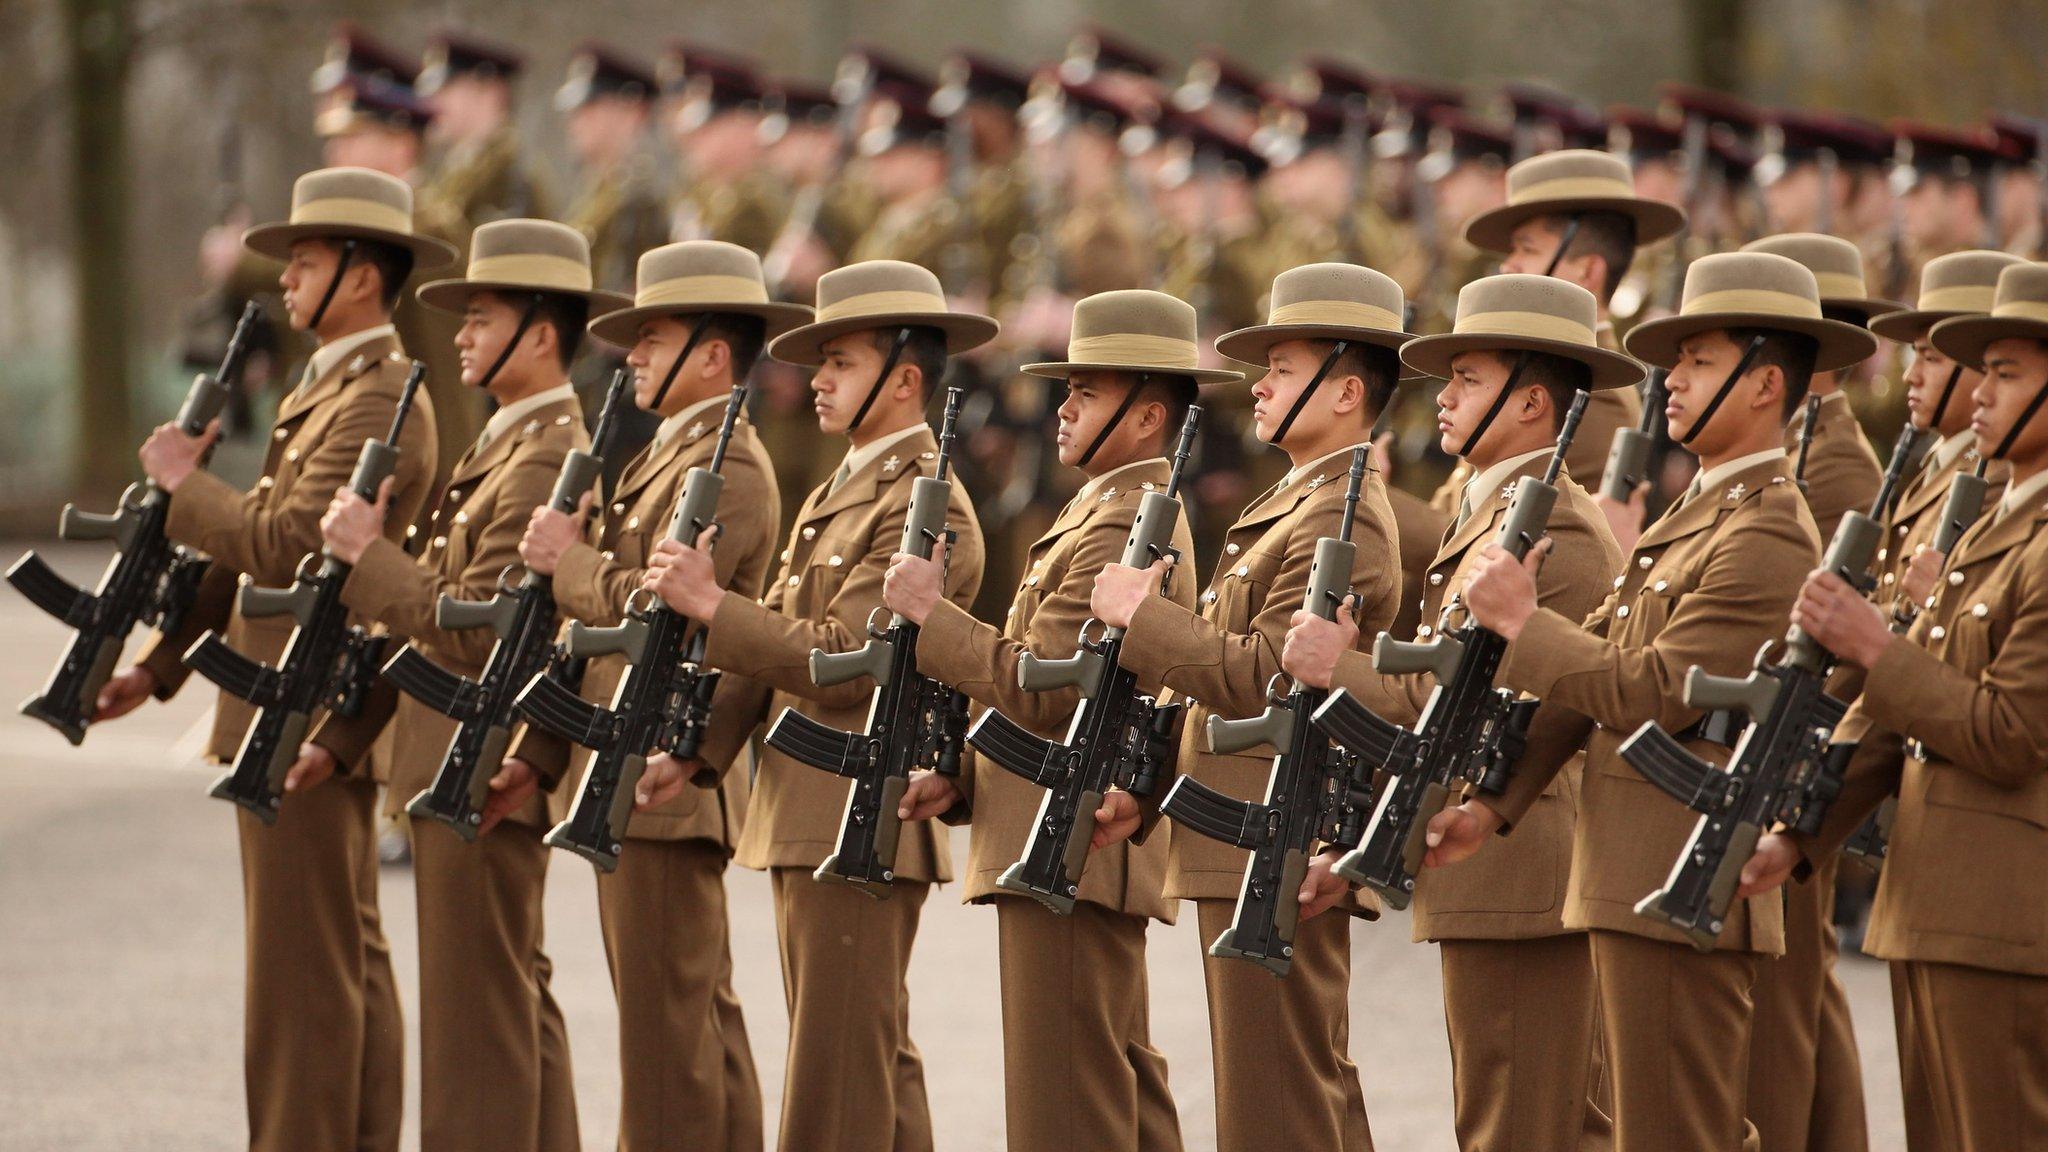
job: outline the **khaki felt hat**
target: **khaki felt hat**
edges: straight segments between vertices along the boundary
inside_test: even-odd
[[[465,277],[437,280],[421,286],[416,293],[422,304],[445,313],[462,314],[473,292],[490,291],[519,296],[541,293],[585,300],[592,314],[612,312],[630,303],[622,294],[593,289],[589,245],[583,233],[566,225],[541,219],[505,219],[482,224],[473,234]]]
[[[821,275],[816,288],[817,305],[814,322],[789,331],[773,341],[768,350],[776,360],[813,367],[823,361],[822,345],[838,337],[856,331],[926,326],[943,332],[948,356],[963,353],[991,340],[1001,328],[992,317],[950,311],[936,275],[921,266],[894,260],[870,260],[842,267]]]
[[[1836,308],[1857,314],[1866,328],[1875,316],[1902,310],[1905,306],[1901,303],[1872,296],[1867,290],[1862,252],[1855,244],[1843,238],[1817,233],[1787,233],[1758,239],[1745,245],[1739,251],[1770,253],[1786,257],[1803,265],[1814,275],[1823,308]]]
[[[1197,318],[1193,306],[1171,295],[1151,290],[1133,289],[1099,292],[1075,303],[1067,360],[1027,364],[1020,370],[1031,375],[1062,380],[1075,371],[1119,371],[1178,375],[1199,384],[1243,381],[1243,372],[1198,368]]]
[[[1819,343],[1815,371],[1834,371],[1861,362],[1876,352],[1877,340],[1860,326],[1823,318],[1817,282],[1806,266],[1784,256],[1762,252],[1733,252],[1703,256],[1688,266],[1679,314],[1642,323],[1629,332],[1624,342],[1630,354],[1652,366],[1670,368],[1678,362],[1680,344],[1697,334],[1720,329],[1760,328],[1806,335]]]
[[[1512,232],[1524,222],[1540,217],[1592,212],[1615,213],[1635,221],[1637,247],[1647,246],[1673,236],[1685,228],[1686,214],[1676,205],[1636,195],[1631,171],[1625,159],[1608,152],[1585,149],[1567,149],[1529,157],[1512,166],[1507,172],[1506,204],[1473,217],[1465,226],[1464,239],[1478,249],[1498,253],[1510,252]]]
[[[1314,263],[1279,273],[1272,283],[1267,323],[1229,332],[1215,340],[1218,353],[1242,362],[1265,365],[1273,345],[1292,340],[1325,340],[1364,344],[1396,351],[1413,337],[1401,329],[1406,300],[1398,283],[1378,271],[1348,263]]]
[[[1599,347],[1596,332],[1598,309],[1596,298],[1583,287],[1553,277],[1525,274],[1499,274],[1472,281],[1460,291],[1453,329],[1451,333],[1414,339],[1401,348],[1402,361],[1423,376],[1450,378],[1453,358],[1468,351],[1514,352],[1527,351],[1550,354],[1583,364],[1590,370],[1590,391],[1635,386],[1645,377],[1644,366],[1631,358]]]
[[[1936,349],[1969,368],[1981,371],[1986,348],[1996,341],[2009,338],[2027,338],[2048,341],[2048,264],[2021,262],[2007,266],[1999,275],[1994,302],[1988,314],[1959,316],[1936,323],[1929,334]]]
[[[1914,307],[1874,318],[1868,327],[1880,336],[1906,344],[1918,339],[1937,323],[1958,316],[1989,313],[1994,303],[1999,276],[2006,267],[2026,262],[2020,257],[1997,250],[1967,250],[1930,259],[1921,271],[1919,294]]]
[[[641,324],[661,316],[716,314],[756,317],[765,323],[764,338],[771,341],[811,320],[813,314],[809,306],[770,301],[759,255],[744,247],[719,241],[695,240],[665,245],[643,253],[638,260],[636,290],[630,306],[592,321],[588,330],[599,339],[627,348],[636,343]]]
[[[304,239],[365,239],[405,249],[413,255],[415,272],[442,268],[455,262],[459,254],[455,246],[414,232],[413,189],[402,180],[370,169],[343,167],[317,170],[300,176],[294,183],[290,214],[287,222],[258,225],[245,232],[242,243],[251,250],[276,260],[289,260],[291,244]]]

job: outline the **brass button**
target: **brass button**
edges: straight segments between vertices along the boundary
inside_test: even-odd
[[[638,529],[640,522],[640,518],[636,515],[627,520],[625,526],[626,530],[631,531]]]
[[[1248,566],[1241,566],[1235,570],[1235,575],[1240,578],[1245,578],[1248,574]]]
[[[611,561],[615,559],[615,553],[611,550],[605,550],[601,552],[601,557],[607,561]]]
[[[1418,639],[1430,637],[1433,630],[1431,626],[1426,624],[1418,627],[1417,632]]]
[[[445,499],[447,503],[458,503],[462,498],[462,493],[459,489],[449,491]]]
[[[1946,634],[1946,630],[1943,626],[1935,625],[1929,631],[1929,638],[1933,640],[1940,640],[1944,638]]]
[[[836,568],[841,566],[843,562],[843,558],[838,555],[833,555],[827,559],[828,566]]]
[[[815,526],[806,526],[802,529],[801,538],[807,541],[815,538],[817,534],[817,530]]]
[[[1616,576],[1612,582],[1612,587],[1616,590],[1621,589],[1625,582],[1625,576]]]
[[[1965,576],[1959,571],[1948,573],[1947,582],[1952,586],[1959,586],[1964,582]]]
[[[1876,555],[1877,562],[1884,563],[1888,558],[1888,549],[1884,548],[1880,548]]]
[[[446,536],[436,536],[431,543],[431,547],[437,549],[446,547],[448,541]]]
[[[1972,607],[1970,611],[1973,616],[1980,619],[1984,618],[1988,616],[1988,604],[1981,602]]]
[[[1616,616],[1620,619],[1625,619],[1630,615],[1631,607],[1626,604],[1622,604],[1616,610]]]
[[[299,457],[299,450],[295,447],[286,450],[284,457],[285,461],[296,462]]]
[[[1890,586],[1896,582],[1896,573],[1884,573],[1883,582],[1886,586]]]
[[[1239,544],[1233,542],[1227,544],[1225,551],[1227,555],[1236,555],[1242,549]]]
[[[1908,533],[1910,525],[1902,524],[1896,528],[1897,534],[1901,538],[1905,537]]]
[[[1638,558],[1638,564],[1640,569],[1647,570],[1653,565],[1653,558],[1649,556],[1643,556]]]
[[[275,482],[273,478],[267,475],[260,478],[258,482],[258,489],[267,491],[273,487]]]
[[[791,556],[791,550],[786,548],[779,554],[779,560],[784,563],[788,562]]]
[[[1660,593],[1664,592],[1668,587],[1668,581],[1660,579],[1653,584],[1653,591]]]
[[[612,504],[612,511],[614,515],[623,514],[625,510],[625,505],[621,502]]]
[[[1428,578],[1428,583],[1433,586],[1441,585],[1444,579],[1443,573],[1439,572],[1432,572]]]
[[[788,587],[795,588],[799,583],[799,577],[794,575],[793,575],[788,578],[787,583]]]
[[[453,518],[453,523],[457,525],[463,525],[468,523],[469,518],[466,511],[457,511]]]
[[[1212,590],[1204,593],[1202,597],[1202,603],[1206,605],[1215,603],[1218,597],[1216,592]]]
[[[282,441],[288,438],[290,434],[290,430],[280,427],[274,430],[274,440]]]

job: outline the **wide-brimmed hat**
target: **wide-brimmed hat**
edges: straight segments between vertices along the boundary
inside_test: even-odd
[[[1410,368],[1423,375],[1449,379],[1453,358],[1468,351],[1511,352],[1526,351],[1553,355],[1585,365],[1590,371],[1589,390],[1635,386],[1645,377],[1645,367],[1632,358],[1597,346],[1598,300],[1583,287],[1554,277],[1526,274],[1500,274],[1472,281],[1460,291],[1452,332],[1414,339],[1401,348],[1401,358]]]
[[[2020,257],[2003,251],[1979,249],[1953,253],[1930,259],[1921,270],[1919,293],[1914,307],[1874,318],[1868,327],[1879,335],[1905,344],[1920,338],[1937,323],[1958,316],[1989,313],[1994,304],[1999,276],[2006,267],[2026,262]]]
[[[1512,249],[1512,232],[1524,222],[1539,217],[1594,212],[1619,214],[1634,221],[1637,246],[1647,246],[1679,233],[1687,223],[1684,211],[1675,205],[1637,195],[1628,162],[1612,153],[1585,149],[1568,149],[1534,156],[1513,165],[1507,172],[1506,204],[1473,217],[1464,228],[1465,241],[1482,250],[1504,254]]]
[[[537,219],[505,219],[482,224],[473,234],[468,265],[464,277],[438,280],[423,285],[415,292],[421,303],[440,312],[462,314],[472,293],[489,291],[521,296],[542,293],[584,300],[593,315],[614,311],[630,303],[625,295],[593,289],[589,243],[583,232],[556,222]]]
[[[1823,309],[1833,308],[1855,313],[1866,328],[1875,316],[1902,310],[1903,303],[1873,296],[1867,290],[1862,252],[1854,243],[1839,237],[1811,232],[1782,234],[1762,238],[1743,245],[1740,251],[1772,253],[1794,260],[1813,272]]]
[[[1396,352],[1413,337],[1402,329],[1405,302],[1401,287],[1387,275],[1358,265],[1342,263],[1307,264],[1280,273],[1271,284],[1267,322],[1229,332],[1215,340],[1218,353],[1242,362],[1265,366],[1272,346],[1291,340],[1323,340],[1365,344]]]
[[[1834,371],[1860,362],[1876,352],[1877,339],[1858,325],[1823,318],[1817,282],[1807,267],[1789,258],[1767,252],[1734,252],[1703,256],[1688,266],[1679,314],[1641,323],[1629,332],[1624,342],[1630,354],[1650,365],[1669,368],[1678,363],[1680,343],[1700,333],[1720,329],[1760,328],[1806,335],[1819,343],[1815,371]]]
[[[455,246],[414,232],[412,188],[403,180],[365,168],[342,167],[317,170],[300,176],[294,184],[290,214],[287,222],[262,224],[247,230],[242,243],[256,253],[282,261],[289,259],[291,244],[303,239],[363,239],[405,249],[413,255],[415,272],[446,267],[459,257]]]
[[[873,260],[845,266],[823,274],[817,284],[815,321],[775,338],[768,351],[776,360],[813,367],[823,361],[822,345],[842,335],[857,331],[905,327],[929,327],[944,333],[948,355],[962,353],[989,341],[1001,330],[998,322],[989,316],[950,311],[937,278],[929,269],[901,261]]]
[[[1198,368],[1197,315],[1191,304],[1159,291],[1131,289],[1102,292],[1081,299],[1074,308],[1067,360],[1026,364],[1021,370],[1030,375],[1061,379],[1076,371],[1112,371],[1171,374],[1187,378],[1198,384],[1243,381],[1243,372]]]
[[[1929,337],[1938,351],[1969,368],[1981,370],[1985,348],[1998,340],[2015,337],[2048,340],[2048,264],[2021,262],[2007,266],[1999,275],[1994,302],[1988,314],[1961,316],[1936,323]]]
[[[806,305],[770,301],[759,255],[748,249],[722,241],[696,240],[669,244],[647,251],[638,258],[636,290],[630,306],[592,321],[588,330],[599,339],[627,348],[637,342],[640,325],[653,318],[686,314],[718,314],[756,317],[764,322],[764,339],[772,340],[812,319],[812,310]]]

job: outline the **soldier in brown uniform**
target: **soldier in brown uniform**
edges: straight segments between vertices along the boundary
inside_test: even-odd
[[[1906,637],[1891,632],[1882,612],[1834,573],[1812,572],[1790,619],[1845,661],[1868,670],[1862,693],[1839,731],[1859,743],[1842,792],[1815,837],[1766,836],[1752,865],[1764,883],[1776,883],[1800,865],[1827,859],[1884,796],[1897,789],[1901,798],[1865,948],[1898,968],[1911,1022],[1898,1039],[1914,1049],[1931,1089],[1934,1146],[1963,1152],[2024,1147],[2048,1129],[2048,1079],[2039,1056],[2048,1046],[2048,957],[2043,956],[2043,876],[2048,873],[2048,791],[2041,768],[2048,758],[2048,656],[2041,640],[2048,620],[2048,424],[2036,419],[2048,382],[2048,270],[2026,263],[2004,271],[1991,315],[1957,317],[1935,325],[1933,339],[1946,356],[1984,371],[1975,391],[1973,429],[2013,470],[2013,483],[1958,542],[1927,609]]]
[[[435,111],[428,136],[441,150],[419,195],[461,222],[463,245],[477,226],[497,219],[543,217],[548,205],[538,177],[523,157],[512,115],[514,82],[524,66],[524,58],[514,50],[450,30],[436,35],[428,47],[415,89]]]
[[[672,211],[671,240],[719,240],[762,253],[773,244],[788,209],[776,178],[764,166],[766,144],[762,131],[764,89],[749,62],[682,42],[673,42],[657,67],[667,103],[665,122],[681,164],[681,179]]]
[[[1245,717],[1262,711],[1291,616],[1304,601],[1317,540],[1339,534],[1349,453],[1362,443],[1396,386],[1403,302],[1398,286],[1382,274],[1357,266],[1324,264],[1293,270],[1274,282],[1269,323],[1222,337],[1217,349],[1233,359],[1267,363],[1268,373],[1252,387],[1258,436],[1286,452],[1293,468],[1250,504],[1230,528],[1197,614],[1158,594],[1166,561],[1141,571],[1113,563],[1103,568],[1092,595],[1092,613],[1106,625],[1125,628],[1122,664],[1142,678],[1158,680],[1190,702],[1177,768],[1230,795],[1253,798],[1266,792],[1271,756],[1206,752],[1200,737],[1209,716]],[[1204,955],[1220,1148],[1306,1147],[1357,1150],[1373,1146],[1356,1067],[1349,1057],[1349,927],[1344,916],[1314,917],[1328,900],[1307,909],[1295,938],[1291,974],[1280,980],[1252,964]],[[1170,838],[1165,896],[1195,901],[1203,942],[1215,939],[1231,921],[1248,853],[1206,838],[1176,833]],[[1371,472],[1351,528],[1357,554],[1350,580],[1361,625],[1376,633],[1391,622],[1399,589],[1399,556],[1383,482]],[[1100,831],[1108,842],[1139,830],[1141,812],[1128,793],[1111,792]],[[1324,862],[1303,887],[1305,903],[1328,865]],[[1377,902],[1365,900],[1361,912],[1376,917]]]
[[[997,888],[997,877],[1021,858],[1045,792],[972,755],[957,782],[926,773],[905,792],[906,816],[972,822],[966,901],[995,904],[999,917],[1008,1147],[1018,1152],[1088,1148],[1178,1150],[1182,1145],[1164,1057],[1149,1041],[1145,937],[1147,918],[1173,923],[1174,905],[1162,896],[1166,840],[1112,846],[1089,856],[1070,916]],[[1031,560],[1001,629],[976,620],[941,597],[942,569],[936,562],[899,553],[885,580],[885,602],[922,626],[919,668],[1048,739],[1061,742],[1080,701],[1076,689],[1029,693],[1018,688],[1019,659],[1026,651],[1046,659],[1070,656],[1090,611],[1090,593],[1100,570],[1121,556],[1142,496],[1166,485],[1171,464],[1164,458],[1200,383],[1242,380],[1240,373],[1196,368],[1195,313],[1186,303],[1143,289],[1089,296],[1078,304],[1066,361],[1028,366],[1031,374],[1067,380],[1057,442],[1061,462],[1082,471],[1088,480],[1031,549]],[[1169,594],[1184,609],[1195,602],[1191,581],[1180,580]],[[1186,555],[1193,543],[1184,519],[1174,530],[1175,545]]]
[[[999,61],[976,53],[960,52],[949,58],[941,68],[939,85],[928,107],[946,122],[948,135],[948,180],[964,211],[958,252],[951,259],[959,284],[949,285],[956,298],[988,303],[998,297],[1016,255],[1017,241],[1030,224],[1029,190],[1022,159],[1024,139],[1019,114],[1031,93],[1031,79]]]
[[[1580,787],[1576,761],[1553,781],[1523,820],[1521,834],[1473,862],[1420,875],[1414,895],[1414,938],[1439,941],[1446,1019],[1450,1035],[1459,1144],[1467,1149],[1576,1147],[1590,1119],[1598,1131],[1605,1119],[1587,1116],[1595,1015],[1591,959],[1584,932],[1567,928],[1562,915]],[[1402,357],[1411,368],[1445,380],[1437,395],[1443,449],[1478,468],[1462,494],[1462,513],[1429,562],[1419,641],[1459,626],[1459,591],[1485,546],[1497,538],[1519,477],[1543,475],[1572,396],[1580,389],[1633,388],[1644,374],[1639,363],[1597,346],[1597,302],[1589,291],[1548,277],[1505,275],[1476,281],[1461,293],[1457,330],[1404,345]],[[1297,612],[1282,653],[1282,667],[1307,684],[1344,691],[1390,722],[1410,727],[1420,716],[1437,681],[1427,674],[1381,675],[1358,645],[1358,629],[1347,612],[1332,620]],[[1624,560],[1598,508],[1565,468],[1559,476],[1560,499],[1548,526],[1552,557],[1539,572],[1538,600],[1567,618],[1581,618],[1598,605]]]
[[[655,77],[643,66],[602,45],[586,43],[570,61],[567,78],[555,95],[555,106],[565,114],[568,139],[581,181],[563,220],[590,238],[595,284],[610,292],[630,289],[639,255],[667,241],[668,219],[646,146],[646,136],[658,87]]]
[[[882,605],[883,574],[900,543],[914,478],[934,472],[938,446],[923,414],[952,354],[963,353],[996,335],[993,319],[950,311],[931,271],[899,262],[878,260],[837,269],[820,279],[816,322],[783,335],[769,347],[778,360],[818,366],[812,383],[820,426],[852,441],[845,463],[804,501],[768,595],[760,602],[719,587],[709,554],[665,541],[657,547],[644,585],[691,619],[710,621],[707,663],[724,670],[700,762],[684,765],[662,756],[651,758],[638,793],[642,810],[665,802],[696,779],[715,782],[757,728],[788,707],[843,731],[863,730],[872,687],[866,680],[819,688],[807,671],[809,651],[848,652],[864,642],[867,618]],[[901,832],[890,898],[880,901],[847,885],[816,882],[810,873],[834,850],[849,785],[772,749],[759,758],[737,861],[771,873],[791,1030],[780,1129],[784,1149],[930,1149],[933,1143],[920,1056],[909,1035],[905,973],[920,911],[932,883],[952,878],[944,831],[915,823]],[[946,597],[959,606],[971,602],[980,582],[984,542],[970,501],[956,484],[946,524],[958,536],[949,553]]]
[[[1896,198],[1900,237],[1908,267],[1901,269],[1900,294],[1915,281],[1912,275],[1934,257],[1967,248],[1999,248],[1995,201],[1990,200],[1991,183],[2001,159],[1997,136],[1982,130],[1966,131],[1924,124],[1897,121],[1891,126],[1911,161],[1900,170],[1910,179],[1905,191]]]
[[[1588,749],[1564,922],[1590,931],[1600,1021],[1614,1097],[1615,1147],[1620,1150],[1734,1148],[1756,1136],[1744,1116],[1753,989],[1759,961],[1784,950],[1782,903],[1774,894],[1736,901],[1712,950],[1699,951],[1688,937],[1633,910],[1664,879],[1695,823],[1694,812],[1650,786],[1617,752],[1624,735],[1655,719],[1705,759],[1724,761],[1738,725],[1684,706],[1680,682],[1694,665],[1721,676],[1745,672],[1758,649],[1781,633],[1782,612],[1819,553],[1819,542],[1782,445],[1784,420],[1798,407],[1811,371],[1838,369],[1868,357],[1875,341],[1860,328],[1823,318],[1814,276],[1795,261],[1761,252],[1707,256],[1690,267],[1680,314],[1637,327],[1627,341],[1632,355],[1670,370],[1669,422],[1675,439],[1703,461],[1696,487],[1643,534],[1608,599],[1583,624],[1538,606],[1532,572],[1549,549],[1540,546],[1523,562],[1491,546],[1464,588],[1470,618],[1510,641],[1499,682],[1544,701],[1513,782],[1501,797],[1469,800],[1431,820],[1429,864],[1448,864],[1473,854],[1497,829],[1521,824],[1573,750]]]
[[[168,700],[189,674],[179,658],[203,631],[224,628],[227,642],[250,659],[276,662],[292,632],[290,617],[249,621],[232,609],[239,575],[270,588],[290,584],[303,557],[320,549],[319,519],[336,487],[350,477],[365,438],[386,436],[409,367],[389,319],[403,282],[415,267],[438,267],[456,256],[446,244],[413,233],[411,188],[395,178],[355,168],[312,172],[295,183],[290,222],[260,226],[245,236],[251,250],[287,263],[279,281],[292,325],[320,341],[305,374],[280,405],[260,480],[245,494],[196,466],[210,438],[187,438],[171,423],[156,429],[142,451],[144,470],[172,496],[166,531],[172,539],[208,553],[215,561],[178,633],[152,637],[135,665],[114,676],[100,694],[96,720],[122,715],[151,695]],[[245,1077],[251,1148],[264,1152],[325,1148],[397,1149],[401,1116],[403,1033],[388,951],[378,918],[373,780],[349,777],[318,788],[302,772],[291,777],[274,827],[238,812],[246,922]],[[432,403],[422,396],[403,430],[387,535],[396,542],[426,497],[434,470]],[[206,754],[222,763],[233,758],[254,712],[240,698],[222,694]]]
[[[757,1151],[763,1144],[760,1089],[731,972],[723,875],[744,817],[748,779],[733,772],[716,791],[690,789],[663,805],[631,816],[616,871],[598,873],[599,913],[620,1020],[621,1150],[699,1148]],[[688,241],[652,250],[641,258],[635,306],[593,321],[591,333],[631,352],[635,403],[662,420],[649,447],[627,464],[586,537],[582,520],[543,505],[535,508],[519,551],[528,568],[550,577],[561,613],[592,626],[616,626],[646,570],[647,557],[666,531],[689,470],[708,466],[728,396],[770,340],[809,318],[808,307],[768,302],[758,255],[718,241]],[[751,424],[742,419],[724,457],[719,542],[713,554],[721,585],[747,597],[762,592],[780,528],[780,497],[771,464]],[[589,756],[529,727],[516,738],[510,753],[555,786],[551,813],[565,819]],[[625,670],[622,657],[595,660],[585,671],[581,695],[592,703],[609,704]]]
[[[934,90],[929,80],[893,63],[873,58],[880,78],[874,81],[857,147],[866,181],[879,198],[878,212],[849,252],[847,261],[898,260],[937,270],[945,265],[950,250],[960,239],[961,207],[947,188],[946,124],[929,110]]]
[[[354,566],[341,600],[457,675],[477,680],[498,638],[492,629],[442,630],[435,622],[440,597],[482,601],[496,592],[533,508],[547,500],[567,453],[590,445],[568,373],[590,312],[618,308],[623,299],[591,290],[587,241],[573,228],[540,220],[504,220],[477,229],[465,278],[430,282],[418,291],[426,306],[464,316],[457,339],[465,386],[488,391],[497,406],[476,442],[452,468],[442,497],[421,529],[428,541],[417,558],[382,537],[387,509],[341,487],[320,527],[329,552]],[[534,799],[523,765],[508,761],[490,783],[496,795],[474,845],[437,821],[412,822],[420,952],[422,1145],[434,1149],[575,1149],[579,1142],[566,1031],[548,986],[553,966],[542,948],[542,900],[547,864],[545,805]],[[293,769],[315,780],[337,772],[360,778],[369,747],[389,722],[393,749],[376,760],[390,817],[431,785],[457,727],[453,720],[384,683],[356,718],[328,717],[312,730]]]

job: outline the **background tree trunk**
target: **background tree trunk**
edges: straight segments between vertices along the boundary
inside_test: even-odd
[[[70,219],[77,261],[75,347],[79,402],[73,463],[76,492],[83,497],[118,489],[133,471],[132,369],[129,346],[131,307],[128,222],[130,212],[127,170],[126,82],[133,43],[129,0],[64,0],[63,13],[73,125],[70,155]]]

